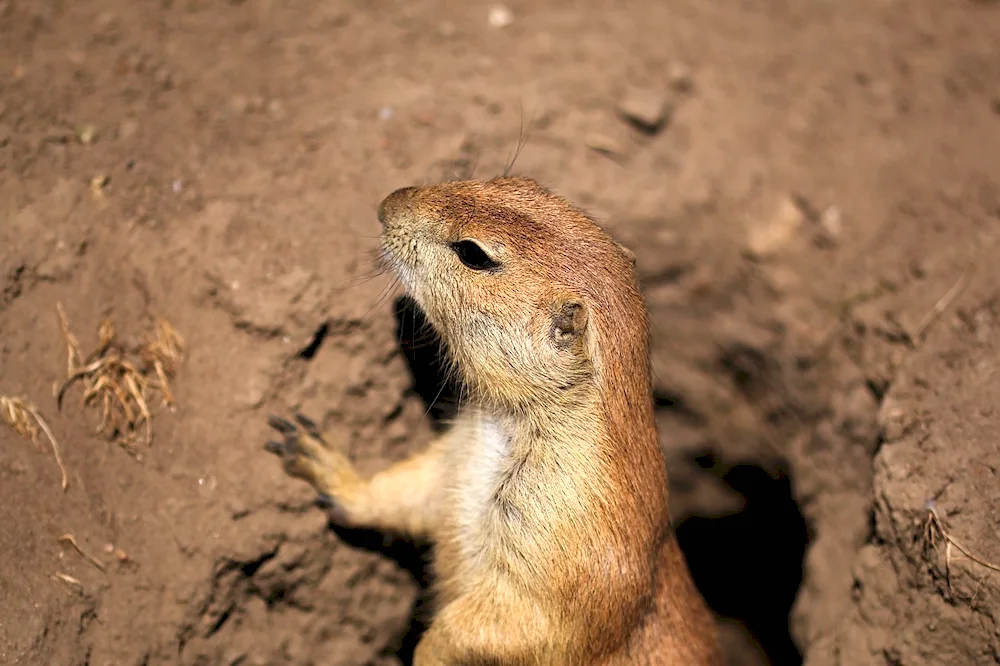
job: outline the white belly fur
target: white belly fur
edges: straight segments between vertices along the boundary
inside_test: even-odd
[[[484,565],[488,544],[494,542],[490,531],[497,528],[493,504],[500,483],[509,468],[511,459],[511,437],[497,421],[484,414],[475,414],[468,417],[455,426],[464,431],[454,440],[455,448],[451,453],[455,463],[452,467],[455,473],[451,489],[455,494],[454,501],[456,526],[460,535],[461,549],[467,566],[477,569]]]

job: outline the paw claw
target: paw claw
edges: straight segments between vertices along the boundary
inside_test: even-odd
[[[293,415],[299,425],[312,435],[318,438],[320,433],[318,425],[313,420],[301,413],[297,412]]]
[[[315,503],[324,509],[331,520],[338,524],[346,524],[350,517],[343,504],[345,494],[358,485],[360,481],[349,460],[342,453],[327,445],[319,434],[317,424],[303,414],[294,413],[294,421],[273,415],[268,418],[268,424],[281,435],[278,439],[265,442],[264,450],[279,457],[285,471],[289,476],[307,481],[320,493]]]
[[[282,433],[287,435],[295,432],[297,429],[295,425],[289,421],[275,415],[268,416],[268,423],[270,427]]]

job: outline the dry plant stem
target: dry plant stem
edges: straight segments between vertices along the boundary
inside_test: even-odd
[[[57,303],[57,309],[60,321],[62,331],[67,347],[67,376],[72,376],[81,362],[82,355],[80,349],[79,342],[69,329],[68,319],[61,303]]]
[[[83,593],[83,585],[79,580],[67,574],[61,572],[57,572],[52,576],[56,580],[67,584],[81,594]]]
[[[951,288],[936,302],[931,311],[927,313],[917,326],[915,332],[910,340],[914,346],[922,342],[928,329],[934,321],[938,318],[957,300],[969,283],[974,267],[970,267],[965,271]]]
[[[945,530],[935,509],[929,509],[929,520],[940,535],[944,539],[965,556],[972,561],[984,567],[994,571],[1000,572],[1000,565],[995,564],[985,560],[975,555],[966,548]]]
[[[61,486],[64,491],[69,487],[68,474],[62,459],[59,445],[53,433],[35,405],[26,399],[6,396],[0,396],[0,418],[22,437],[31,440],[37,447],[37,429],[41,429],[50,442],[53,453],[61,474]],[[33,419],[34,425],[28,418]]]
[[[924,529],[924,536],[925,542],[934,547],[939,538],[945,542],[945,575],[950,595],[951,594],[950,565],[952,557],[952,548],[958,551],[971,561],[991,571],[1000,572],[1000,566],[975,555],[954,538],[945,528],[934,506],[927,506],[928,513]]]
[[[64,534],[57,540],[61,543],[67,543],[71,545],[77,553],[96,567],[102,572],[106,573],[106,569],[105,565],[95,558],[84,551],[79,545],[75,538],[72,534]]]

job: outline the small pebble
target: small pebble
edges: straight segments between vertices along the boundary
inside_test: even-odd
[[[608,135],[599,133],[591,133],[585,137],[584,142],[587,147],[598,152],[608,155],[625,155],[625,147],[622,142]]]
[[[514,19],[512,11],[504,5],[494,5],[489,9],[488,18],[489,25],[494,28],[503,28],[508,26],[513,23]]]
[[[162,67],[157,69],[153,77],[155,83],[165,90],[170,90],[173,86],[173,78],[170,72],[165,68]]]
[[[687,93],[694,89],[694,83],[690,69],[682,63],[676,62],[670,65],[668,69],[668,79],[670,88],[675,91],[681,93]]]
[[[618,113],[627,121],[644,132],[652,134],[660,131],[665,124],[672,109],[666,95],[661,91],[653,89],[631,89],[623,97],[618,106]]]
[[[95,22],[95,28],[98,32],[102,32],[112,27],[115,22],[115,16],[109,12],[102,12],[97,18]]]
[[[88,146],[94,143],[98,137],[98,132],[95,126],[87,124],[82,124],[75,127],[75,135],[78,142],[83,145]]]
[[[135,135],[138,129],[138,122],[133,119],[125,119],[120,125],[118,129],[117,135],[120,140],[126,140]]]
[[[386,121],[392,118],[394,114],[394,108],[387,106],[382,106],[378,111],[378,118],[382,121]]]
[[[454,36],[457,32],[457,26],[453,23],[449,21],[444,21],[438,25],[438,32],[440,36],[447,38]]]
[[[843,218],[841,210],[837,206],[833,205],[826,208],[822,213],[820,217],[820,225],[830,241],[836,242],[841,237],[843,230]]]
[[[229,104],[231,109],[236,113],[247,113],[249,106],[249,101],[247,97],[242,95],[235,95],[230,100]]]
[[[804,213],[791,197],[784,197],[779,204],[775,212],[768,219],[760,221],[751,226],[746,250],[750,257],[757,260],[765,259],[774,255],[790,243],[805,219]]]
[[[101,199],[104,195],[104,190],[110,181],[110,177],[103,174],[92,177],[90,184],[90,190],[94,199]]]
[[[280,100],[274,99],[268,102],[266,108],[269,115],[274,118],[279,119],[284,116],[284,108],[282,103]]]

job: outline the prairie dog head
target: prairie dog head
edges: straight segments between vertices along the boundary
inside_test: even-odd
[[[383,254],[445,342],[460,375],[479,396],[514,409],[527,402],[556,401],[574,394],[577,388],[596,385],[607,357],[621,354],[646,356],[646,316],[634,277],[631,256],[583,213],[528,178],[501,178],[496,180],[455,182],[421,188],[403,188],[387,196],[379,205]]]

